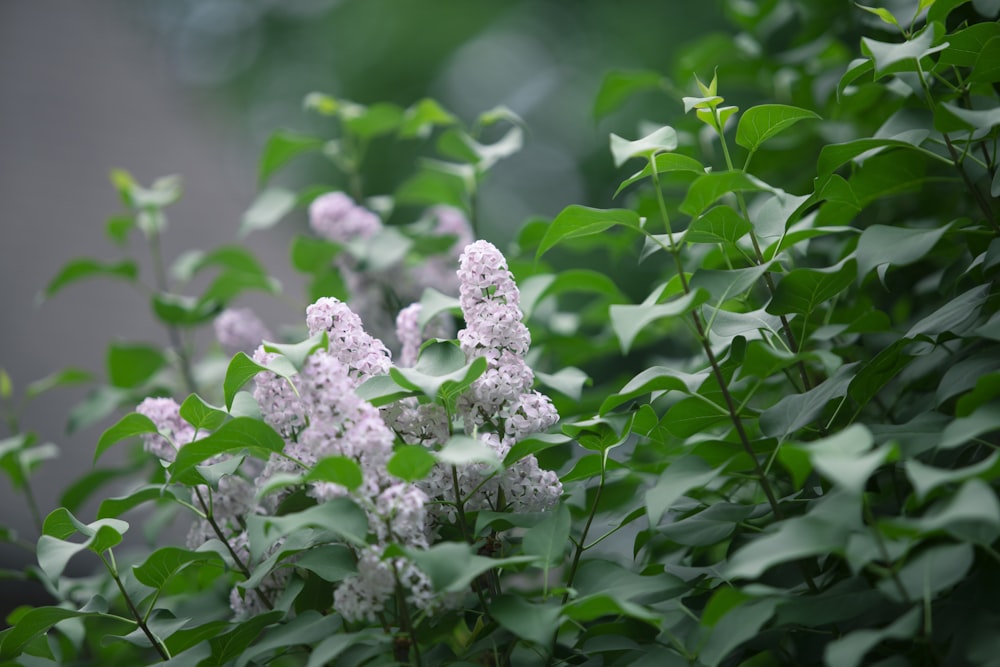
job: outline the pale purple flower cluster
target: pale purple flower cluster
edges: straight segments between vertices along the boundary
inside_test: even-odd
[[[407,602],[420,609],[433,609],[434,596],[431,584],[427,576],[412,563],[403,558],[387,559],[383,558],[383,549],[376,546],[370,546],[360,552],[357,567],[358,573],[342,582],[334,594],[334,608],[349,621],[367,620],[371,622],[376,621],[376,615],[385,609],[385,603],[393,595],[397,578],[407,593]]]
[[[318,196],[311,204],[309,210],[309,219],[311,227],[322,237],[334,242],[343,243],[358,239],[369,239],[382,229],[382,223],[378,215],[367,209],[356,204],[352,198],[342,192],[331,192]]]
[[[467,247],[460,259],[460,303],[467,327],[457,334],[467,358],[484,357],[488,368],[459,400],[458,408],[463,417],[466,431],[471,434],[487,431],[479,437],[492,447],[502,459],[516,442],[533,433],[543,431],[558,421],[558,414],[548,397],[531,389],[535,376],[523,359],[530,346],[530,336],[519,307],[519,292],[502,253],[487,241],[477,241]],[[486,483],[479,492],[481,506],[497,505],[501,492],[504,501],[519,511],[538,511],[553,506],[563,491],[555,473],[540,469],[535,458],[529,455],[505,470],[495,489]],[[483,471],[465,471],[470,492],[476,487]]]
[[[213,325],[216,338],[227,355],[233,355],[240,351],[248,353],[255,349],[263,340],[272,340],[272,334],[260,318],[249,308],[225,309],[215,318]]]
[[[253,395],[259,407],[264,421],[286,439],[295,439],[297,435],[307,424],[305,410],[300,397],[289,380],[269,371],[261,371],[255,377],[255,387]],[[253,361],[261,365],[265,365],[273,361],[278,355],[266,351],[261,344],[252,355]]]
[[[458,282],[454,266],[463,249],[474,240],[472,228],[468,220],[460,210],[449,206],[437,206],[429,209],[429,214],[435,219],[434,234],[438,236],[454,236],[456,240],[446,254],[429,257],[420,264],[411,268],[412,282],[421,290],[425,287],[430,287],[446,294],[454,294],[458,289]]]
[[[173,462],[180,447],[193,441],[196,434],[195,428],[181,417],[179,412],[180,406],[171,398],[157,398],[151,397],[146,399],[136,407],[136,412],[149,418],[157,427],[159,434],[144,433],[142,437],[145,449],[162,460],[168,462]]]
[[[401,351],[396,364],[401,368],[411,367],[415,365],[420,347],[423,342],[423,337],[418,322],[422,308],[419,303],[413,303],[400,311],[396,319],[396,333],[401,346]]]
[[[329,340],[329,350],[338,359],[347,366],[352,377],[359,383],[370,376],[387,374],[391,363],[391,354],[382,342],[365,332],[361,319],[348,305],[333,297],[323,297],[307,308],[306,321],[310,336],[326,330]]]

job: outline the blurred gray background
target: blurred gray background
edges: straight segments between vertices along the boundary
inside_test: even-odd
[[[429,94],[469,122],[480,112],[505,103],[525,118],[529,131],[525,152],[499,165],[482,192],[481,206],[488,239],[506,243],[528,215],[553,215],[570,203],[608,204],[612,188],[607,144],[608,122],[596,123],[590,110],[601,79],[609,68],[645,68],[664,71],[678,45],[723,26],[721,1],[698,3],[645,0],[530,0],[486,3],[473,0],[76,0],[7,0],[0,4],[0,301],[0,366],[11,375],[17,399],[27,384],[66,366],[82,367],[103,378],[105,345],[110,338],[168,345],[166,333],[151,319],[147,299],[125,284],[104,279],[72,286],[40,305],[35,297],[65,262],[79,256],[115,261],[122,252],[103,237],[104,220],[122,210],[108,179],[110,168],[126,168],[144,184],[169,173],[183,176],[184,198],[168,210],[171,226],[162,243],[168,259],[187,249],[234,242],[242,213],[254,198],[257,155],[267,135],[279,127],[314,130],[301,108],[302,96],[315,89],[363,102],[390,101],[406,106]],[[21,426],[60,446],[61,458],[43,464],[33,481],[43,517],[54,508],[67,483],[90,469],[95,442],[108,421],[68,436],[64,430],[66,415],[88,388],[57,389],[27,407]],[[245,242],[292,293],[298,288],[287,262],[287,229],[252,234]],[[24,500],[0,476],[0,524],[13,527],[30,543],[37,538]],[[0,580],[0,617],[38,591],[27,583]],[[302,316],[276,301],[262,308],[272,329]],[[0,543],[0,568],[19,568],[34,558],[28,553]],[[297,186],[323,181],[330,172],[305,173],[308,163],[285,176]],[[614,119],[616,131],[634,132],[639,115],[625,113]],[[143,257],[138,237],[129,248]],[[299,214],[288,225],[303,224]]]

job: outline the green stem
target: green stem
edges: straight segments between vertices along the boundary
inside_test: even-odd
[[[397,610],[401,627],[408,637],[413,651],[414,663],[417,667],[422,667],[422,659],[418,643],[406,601],[405,591],[400,581],[398,570],[394,561],[392,561],[393,572],[395,579],[395,590]]]
[[[724,157],[727,167],[730,172],[736,171],[722,127],[717,108],[714,112],[716,119],[716,129],[719,135]],[[798,354],[799,350],[798,342],[791,328],[786,316],[783,314],[779,316],[786,339],[793,354]],[[802,388],[796,387],[796,392],[808,391],[812,386],[804,362],[798,360],[797,365],[802,383]],[[763,264],[764,260],[762,250],[755,232],[752,228],[748,233],[754,250],[755,262],[758,266]],[[750,221],[749,211],[742,192],[736,191],[736,196],[741,214],[745,220]],[[766,270],[763,276],[766,285],[772,297],[775,291],[775,285],[770,274]],[[748,167],[754,153],[750,151],[744,165],[744,173]]]
[[[191,360],[183,343],[179,329],[173,324],[165,325],[170,341],[178,360],[182,377],[186,388],[189,393],[197,393],[197,387],[193,374]],[[149,244],[153,262],[158,292],[162,294],[167,294],[168,284],[159,236],[159,233],[154,231],[149,237]]]
[[[147,625],[145,617],[139,613],[137,608],[127,592],[117,570],[112,551],[109,548],[108,553],[109,557],[107,560],[102,553],[98,555],[108,570],[116,584],[130,612],[138,625],[152,645],[160,655],[163,661],[167,661],[171,659],[170,653],[160,639],[154,635]]]
[[[598,488],[595,494],[594,502],[583,530],[580,538],[576,545],[577,546],[566,583],[566,590],[561,603],[565,605],[569,598],[571,588],[583,553],[586,548],[585,546],[586,539],[595,517],[605,483],[606,479],[606,457],[602,457],[602,462],[600,480]]]

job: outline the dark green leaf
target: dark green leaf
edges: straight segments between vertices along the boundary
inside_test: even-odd
[[[863,279],[872,269],[887,266],[904,266],[916,262],[927,254],[950,228],[950,224],[928,229],[908,229],[894,226],[872,225],[864,230],[859,240],[856,255],[858,266],[858,280]]]
[[[396,449],[386,466],[387,471],[394,476],[408,482],[414,482],[425,478],[433,468],[437,460],[425,447],[418,445],[404,445]]]
[[[191,551],[175,547],[163,547],[151,553],[141,565],[133,566],[133,573],[137,580],[146,585],[156,589],[161,588],[173,574],[193,563],[213,563],[221,569],[224,565],[224,561],[219,554],[211,550],[201,551]]]
[[[463,543],[443,542],[426,549],[411,549],[406,552],[420,569],[430,577],[435,590],[443,592],[458,592],[465,591],[476,577],[491,569],[531,562],[535,559],[530,556],[518,556],[499,559],[493,559],[473,554],[470,545]]]
[[[657,174],[663,174],[675,172],[686,172],[694,174],[701,174],[705,172],[705,167],[695,159],[682,154],[674,153],[658,153],[653,160]],[[652,166],[647,162],[642,169],[623,181],[616,190],[615,197],[629,185],[649,177],[653,174]]]
[[[852,261],[847,261],[825,269],[796,269],[785,275],[777,285],[772,299],[766,310],[770,313],[778,315],[795,313],[807,316],[821,304],[833,298],[849,286],[857,274],[856,263]]]
[[[921,612],[920,607],[913,607],[888,626],[882,629],[861,629],[834,640],[827,644],[825,651],[826,664],[848,667],[856,667],[862,663],[865,655],[885,639],[904,640],[910,640],[917,632],[920,626]]]
[[[657,526],[663,516],[679,498],[692,489],[705,486],[723,472],[722,468],[711,469],[702,459],[695,456],[686,456],[671,463],[660,477],[655,486],[645,492],[646,513],[651,527]]]
[[[525,554],[536,558],[538,565],[547,571],[551,568],[559,565],[562,561],[569,543],[571,524],[571,519],[568,507],[564,504],[558,504],[548,515],[544,520],[527,530],[523,535],[522,547]]]
[[[534,603],[516,595],[504,594],[493,601],[490,606],[490,614],[501,626],[522,639],[546,647],[551,643],[559,624],[560,608],[552,604]]]
[[[88,382],[93,379],[93,375],[88,371],[76,368],[66,368],[60,371],[47,376],[28,385],[25,390],[25,397],[29,400],[54,388],[74,385]],[[7,378],[6,386],[0,376],[0,398],[7,398],[10,394],[9,388],[5,396],[2,390],[4,386],[9,387],[9,377],[0,369],[0,375]]]
[[[650,393],[657,394],[653,398],[657,397],[663,392],[673,390],[684,392],[688,392],[691,388],[685,376],[673,368],[661,366],[654,366],[638,374],[616,393],[607,397],[601,405],[599,413],[603,415],[609,412],[618,406],[640,396]]]
[[[428,98],[423,98],[405,110],[399,129],[399,136],[405,138],[426,138],[435,127],[448,127],[459,122],[455,116],[446,110],[435,100]]]
[[[834,374],[818,385],[803,393],[786,395],[773,406],[764,411],[760,417],[760,429],[765,435],[783,440],[800,429],[814,422],[819,416],[829,401],[845,396],[858,364],[854,362],[840,367]]]
[[[311,274],[317,273],[330,267],[334,259],[341,251],[341,246],[330,241],[300,235],[296,235],[292,240],[290,248],[292,266],[298,271]]]

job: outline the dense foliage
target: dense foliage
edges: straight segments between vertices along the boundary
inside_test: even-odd
[[[28,570],[58,602],[14,611],[0,637],[0,664],[548,665],[989,664],[1000,652],[1000,502],[997,498],[1000,362],[997,136],[1000,128],[1000,3],[922,0],[854,10],[870,22],[859,45],[820,5],[776,1],[729,4],[739,39],[706,38],[680,56],[692,81],[670,81],[650,71],[610,72],[595,102],[596,115],[613,119],[635,94],[660,90],[665,121],[610,135],[611,158],[623,171],[614,209],[571,205],[551,220],[528,220],[508,253],[477,237],[477,197],[495,163],[521,148],[522,121],[506,109],[488,110],[469,126],[436,102],[362,105],[316,93],[305,108],[328,122],[329,136],[276,132],[260,160],[261,193],[244,217],[242,233],[263,233],[298,208],[308,209],[310,231],[293,237],[290,261],[309,280],[302,318],[279,337],[235,301],[248,290],[280,291],[263,266],[239,244],[178,257],[167,270],[158,250],[167,208],[181,194],[175,178],[142,187],[123,171],[112,175],[126,210],[108,222],[107,235],[124,249],[139,235],[156,258],[156,276],[143,284],[136,259],[74,261],[48,285],[47,296],[92,276],[122,279],[149,290],[153,315],[169,330],[172,348],[114,342],[108,349],[108,378],[73,415],[77,428],[126,411],[96,442],[95,460],[133,441],[128,465],[90,471],[39,524],[38,565]],[[36,442],[11,409],[0,464],[30,501],[32,473],[54,450]],[[307,152],[327,155],[343,175],[343,191],[271,185],[272,174]],[[417,145],[424,156],[390,194],[368,191],[361,168],[370,153]],[[128,494],[103,499],[93,520],[77,516],[85,501],[122,477],[138,481]],[[71,369],[26,387],[17,402],[86,377]],[[184,547],[163,541],[159,530],[173,518],[191,527]],[[94,576],[65,577],[70,559],[97,556]],[[198,356],[191,334],[211,322],[218,342]],[[4,374],[0,394],[12,405],[18,393]]]

